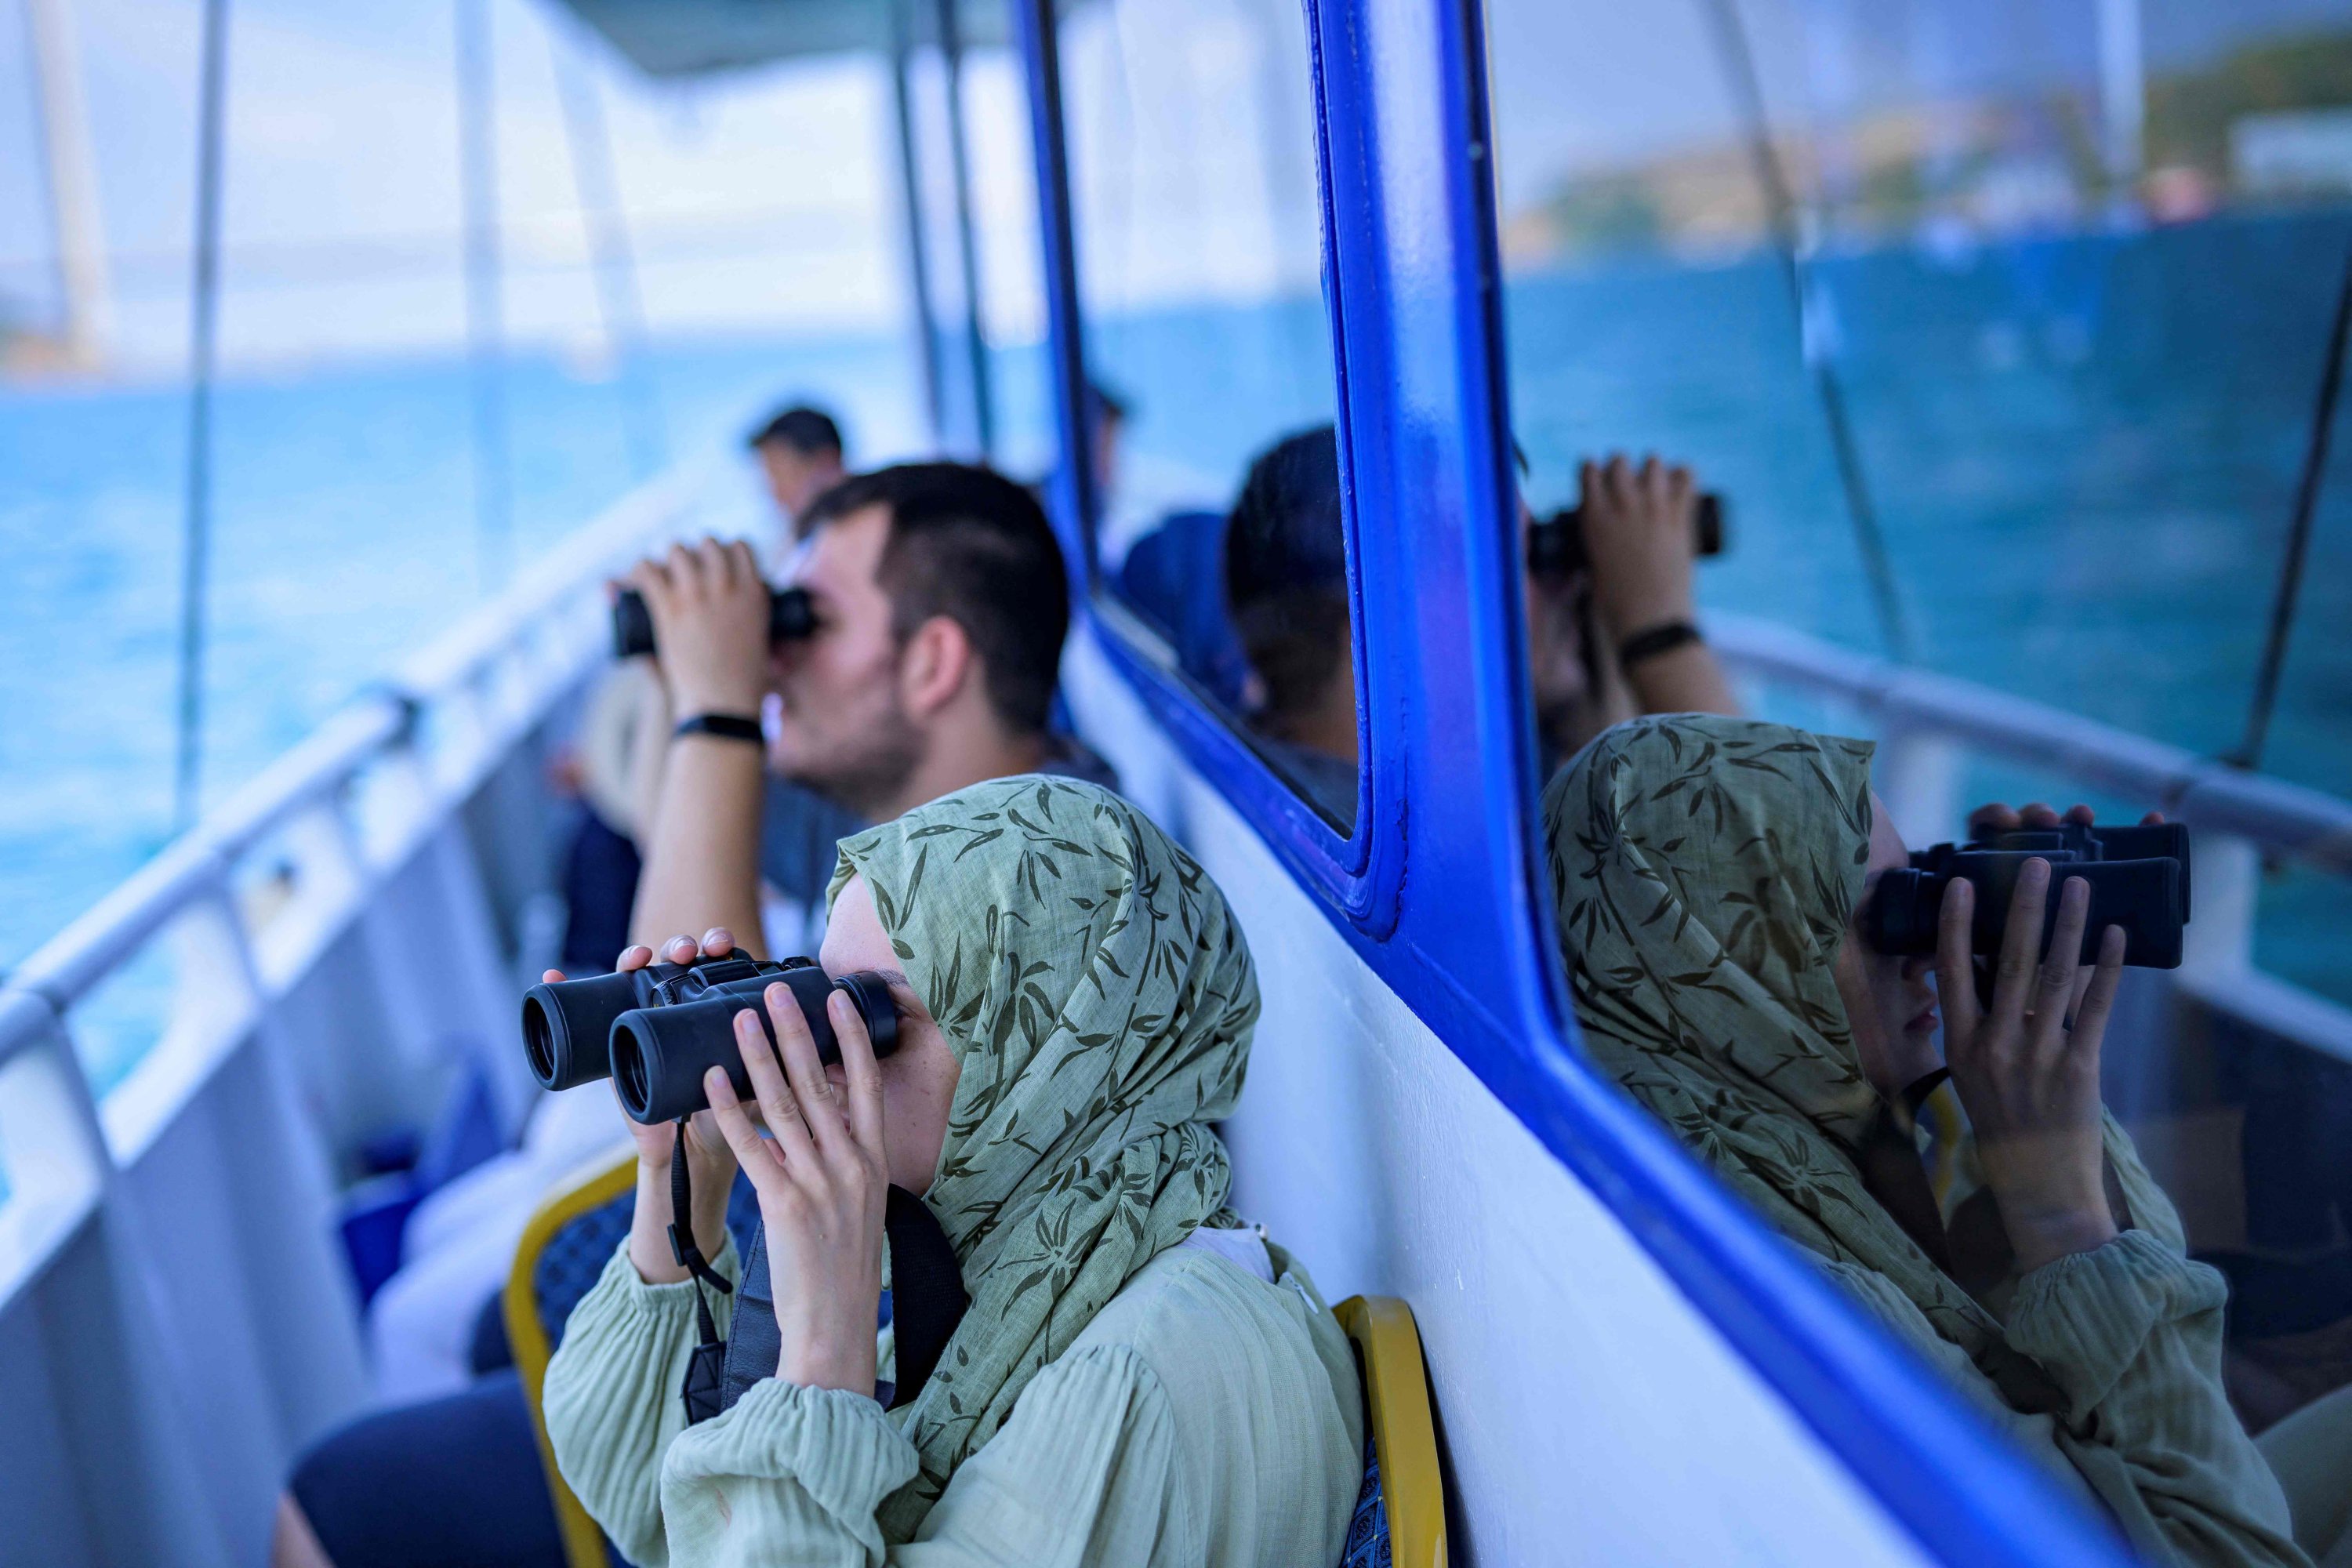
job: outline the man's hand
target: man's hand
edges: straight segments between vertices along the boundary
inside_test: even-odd
[[[706,538],[698,545],[675,544],[665,558],[642,561],[625,580],[644,596],[654,626],[659,668],[675,713],[682,718],[706,712],[757,716],[771,681],[769,640],[770,593],[749,543]]]
[[[2021,1271],[2103,1245],[2117,1234],[2104,1192],[2100,1058],[2104,1032],[2117,990],[2126,942],[2120,927],[2102,931],[2093,977],[2067,1023],[2090,901],[2088,882],[2077,877],[2065,880],[2049,954],[2037,961],[2051,863],[2034,857],[2021,869],[2010,910],[1990,1008],[1979,1010],[1975,991],[1971,934],[1975,888],[1963,878],[1948,884],[1940,913],[1937,978],[1948,1062]]]
[[[1674,621],[1695,620],[1694,579],[1697,489],[1687,467],[1664,465],[1653,455],[1634,468],[1622,454],[1612,454],[1604,464],[1584,463],[1580,468],[1581,529],[1592,575],[1595,605],[1613,641]]]
[[[2000,801],[1979,805],[1968,816],[1969,837],[1973,840],[1987,838],[2000,834],[2025,830],[2054,830],[2063,823],[2094,826],[2095,815],[2091,806],[2077,803],[2062,814],[2044,803],[2033,802],[2014,810]],[[2165,820],[2161,812],[2149,811],[2140,820],[2142,826],[2158,826]]]

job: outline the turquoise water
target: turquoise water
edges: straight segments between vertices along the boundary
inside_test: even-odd
[[[1906,252],[1828,258],[1820,267],[1862,455],[1925,662],[2209,753],[2238,739],[2311,411],[2326,325],[2352,221],[2323,215],[2042,242],[1936,261]],[[157,849],[169,835],[184,398],[177,389],[0,393],[0,540],[14,592],[0,634],[0,961],[14,963]],[[206,794],[215,800],[478,598],[463,366],[427,363],[231,383],[221,393]],[[1702,598],[1875,651],[1879,643],[1780,269],[1761,258],[1704,268],[1649,260],[1513,279],[1507,291],[1515,417],[1539,504],[1565,495],[1574,456],[1620,444],[1684,456],[1732,500],[1733,552],[1704,572]],[[896,336],[661,350],[652,363],[676,451],[713,451],[782,396],[813,395],[843,410],[856,458],[877,459],[918,446],[913,354]],[[2268,769],[2338,794],[2352,790],[2352,432],[2331,463]],[[526,359],[510,369],[518,557],[592,516],[629,483],[620,387]],[[1133,403],[1129,460],[1198,463],[1232,420],[1208,399],[1152,398],[1153,385],[1193,386],[1184,361],[1255,331],[1277,347],[1296,338],[1297,302],[1139,319],[1120,339],[1118,390]],[[2267,894],[2259,952],[2280,972],[2352,1000],[2352,903],[2340,881],[2287,875]],[[1000,355],[1000,410],[1014,467],[1044,467],[1042,359],[1034,349]],[[1283,352],[1270,354],[1254,428],[1317,416]],[[96,1046],[108,1082],[135,1058],[145,1037],[128,1025]],[[1984,793],[2033,788],[2030,769],[1976,778]],[[757,513],[747,473],[730,515]]]
[[[0,623],[0,968],[16,962],[152,854],[170,835],[186,397],[169,387],[85,391],[19,388],[0,394],[0,548],[10,592]],[[480,601],[464,366],[447,362],[331,369],[299,377],[231,379],[219,395],[204,798],[217,802],[392,664]],[[916,401],[902,342],[882,339],[668,350],[651,362],[676,454],[713,456],[778,397],[808,395],[837,407],[860,452],[907,451],[917,443]],[[595,514],[632,483],[618,384],[577,378],[550,360],[522,359],[509,369],[517,560]],[[77,1019],[84,1053],[103,1086],[145,1049],[160,972],[109,986]],[[749,469],[715,461],[714,526],[740,526],[759,507]]]
[[[1830,346],[1919,660],[1937,670],[2011,690],[2210,756],[2236,746],[2244,726],[2352,230],[2352,216],[2340,211],[2210,222],[2154,232],[2051,238],[1938,257],[1906,251],[1824,257],[1813,272],[1824,305],[1814,331]],[[1694,268],[1651,260],[1515,280],[1507,291],[1513,408],[1539,501],[1566,496],[1576,455],[1612,446],[1673,452],[1731,500],[1731,552],[1701,570],[1702,603],[1779,620],[1861,649],[1884,651],[1818,398],[1803,365],[1787,279],[1775,260]],[[2340,409],[2264,771],[2338,795],[2352,794],[2352,425]],[[2264,965],[2352,1003],[2352,890],[2340,879],[2281,870],[2266,885],[2255,946]],[[2064,791],[2052,776],[2010,766],[1975,769],[1968,783],[1976,798]]]

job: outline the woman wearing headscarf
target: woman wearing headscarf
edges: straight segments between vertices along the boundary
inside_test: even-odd
[[[1234,1107],[1259,1002],[1248,952],[1223,897],[1195,864],[1123,800],[1088,784],[1030,775],[963,789],[842,843],[821,963],[829,973],[883,972],[899,1012],[898,1049],[878,1063],[853,1009],[835,1007],[842,1063],[821,1068],[794,1003],[770,993],[781,1064],[749,1010],[736,1029],[766,1139],[716,1068],[689,1143],[698,1242],[730,1282],[743,1284],[720,1215],[737,1160],[759,1195],[776,1364],[719,1415],[689,1426],[678,1393],[697,1342],[695,1289],[668,1247],[670,1133],[644,1137],[634,1233],[573,1315],[545,1385],[548,1431],[564,1477],[613,1541],[637,1564],[1308,1564],[1336,1562],[1362,1468],[1360,1397],[1349,1346],[1301,1267],[1227,1210],[1228,1156],[1208,1124]],[[893,1185],[919,1194],[944,1234],[971,1301],[917,1394],[886,1411],[892,1335],[875,1333],[883,1280],[886,1195]]]
[[[2088,889],[2077,879],[2065,887],[2047,964],[2033,962],[2050,868],[2037,859],[2023,875],[1990,1004],[1977,1003],[1968,935],[1973,890],[1954,884],[1932,992],[1927,962],[1868,951],[1852,920],[1876,874],[1907,858],[1869,786],[1871,745],[1749,721],[1672,714],[1606,731],[1552,781],[1543,798],[1552,889],[1575,1006],[1588,1052],[1765,1218],[1946,1373],[2076,1493],[2096,1500],[2151,1562],[2205,1565],[2304,1564],[2279,1482],[2228,1405],[2220,1377],[2225,1285],[2217,1271],[2189,1259],[2177,1215],[2098,1098],[2098,1048],[2121,965],[2120,932],[2102,932],[2094,978],[2075,1001]],[[1934,1047],[1940,995],[1947,1062]]]

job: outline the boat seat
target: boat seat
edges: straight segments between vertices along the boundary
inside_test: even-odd
[[[503,1295],[504,1318],[512,1354],[530,1413],[570,1568],[612,1568],[622,1561],[559,1474],[544,1425],[541,1397],[547,1367],[572,1311],[592,1289],[632,1226],[636,1160],[633,1152],[596,1163],[562,1182],[535,1212],[523,1232]],[[740,1251],[748,1250],[759,1211],[750,1182],[739,1175],[730,1198],[727,1223]]]
[[[1333,1310],[1357,1353],[1366,1405],[1364,1472],[1339,1568],[1444,1568],[1446,1559],[1444,1504],[1433,1415],[1417,1328],[1408,1305],[1394,1298],[1357,1296],[1339,1303]],[[584,1298],[629,1230],[634,1208],[635,1157],[604,1160],[566,1180],[545,1200],[525,1227],[504,1292],[505,1323],[571,1568],[612,1568],[621,1561],[558,1472],[544,1424],[541,1398],[547,1367],[574,1308]],[[730,1201],[728,1222],[740,1249],[747,1249],[759,1212],[749,1182],[739,1177]]]
[[[1444,1492],[1428,1383],[1415,1321],[1406,1303],[1395,1298],[1356,1296],[1337,1304],[1334,1314],[1352,1342],[1361,1374],[1367,1415],[1363,1479],[1349,1527],[1339,1568],[1441,1568],[1447,1563]]]

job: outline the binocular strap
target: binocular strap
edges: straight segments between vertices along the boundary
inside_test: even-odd
[[[692,1226],[690,1182],[686,1144],[688,1120],[677,1119],[671,1173],[673,1219],[667,1230],[675,1259],[688,1270],[694,1288],[699,1340],[690,1357],[681,1393],[688,1426],[718,1415],[723,1407],[723,1375],[727,1346],[717,1332],[715,1321],[700,1286],[707,1283],[724,1294],[732,1294],[733,1287],[709,1264],[697,1246]]]
[[[895,1380],[877,1385],[874,1395],[890,1410],[910,1404],[919,1394],[969,1306],[959,1261],[937,1218],[918,1195],[893,1184],[888,1192],[884,1223],[892,1278],[887,1298],[895,1349]],[[777,1373],[781,1352],[763,1228],[753,1239],[727,1342],[714,1411],[730,1408],[756,1383]]]

